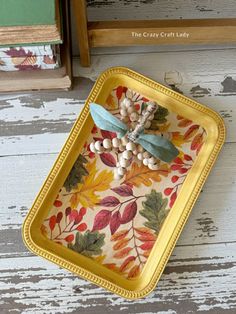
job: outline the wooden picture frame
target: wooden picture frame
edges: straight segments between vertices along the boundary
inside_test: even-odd
[[[86,0],[72,0],[74,14],[76,19],[77,35],[79,44],[81,65],[86,67],[90,66],[90,47],[97,47],[130,46],[147,45],[176,44],[220,44],[236,42],[236,19],[194,19],[176,20],[147,20],[125,21],[110,21],[88,22],[87,17]]]

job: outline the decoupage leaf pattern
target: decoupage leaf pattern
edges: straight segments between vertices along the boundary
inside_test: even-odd
[[[63,245],[76,252],[92,258],[97,262],[130,280],[137,278],[140,274],[156,242],[161,228],[169,212],[174,205],[184,181],[196,158],[204,142],[206,134],[202,127],[188,119],[170,112],[165,108],[159,107],[153,123],[151,133],[162,134],[172,141],[179,148],[180,154],[169,164],[160,162],[158,171],[151,170],[138,161],[133,161],[124,178],[119,181],[113,180],[113,168],[117,161],[116,153],[111,151],[97,156],[89,150],[89,143],[93,140],[107,138],[113,139],[116,133],[100,130],[93,125],[90,138],[86,140],[82,151],[54,201],[51,209],[41,228],[42,234],[58,244]],[[128,89],[124,86],[118,86],[110,94],[105,105],[111,113],[119,114],[118,106],[123,97],[129,97],[133,99],[136,109],[141,111],[149,100],[136,92]]]

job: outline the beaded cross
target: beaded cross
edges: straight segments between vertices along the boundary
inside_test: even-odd
[[[175,146],[168,140],[159,135],[147,134],[144,131],[150,128],[153,119],[158,106],[155,102],[151,102],[147,103],[147,107],[139,114],[136,110],[133,101],[128,98],[124,98],[120,105],[120,110],[121,120],[115,117],[102,106],[95,104],[90,104],[90,113],[96,125],[103,130],[115,132],[118,136],[111,140],[107,138],[103,139],[103,141],[95,141],[90,144],[90,150],[95,153],[99,154],[113,150],[115,150],[118,154],[118,161],[114,173],[114,178],[118,180],[124,176],[129,166],[134,158],[142,161],[145,166],[152,170],[157,170],[161,159],[166,162],[171,162],[179,153]],[[130,126],[126,124],[130,122]]]

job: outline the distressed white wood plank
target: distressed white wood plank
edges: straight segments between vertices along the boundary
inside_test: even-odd
[[[181,0],[177,2],[173,0],[154,0],[148,1],[132,0],[130,1],[122,0],[100,1],[94,0],[88,0],[88,19],[92,21],[101,20],[122,20],[145,19],[182,19],[205,18],[232,18],[236,17],[236,5],[234,0],[227,0],[227,2],[220,0],[210,1],[212,0],[187,0],[189,1]]]
[[[235,225],[236,217],[236,213],[234,209],[236,201],[236,170],[235,166],[236,162],[236,144],[226,144],[202,192],[198,201],[193,210],[189,220],[177,245],[197,245],[205,243],[215,243],[236,241]],[[1,181],[0,198],[2,200],[0,206],[0,224],[1,236],[0,243],[2,247],[1,253],[3,257],[11,251],[11,247],[15,248],[14,242],[17,237],[17,232],[20,228],[25,216],[49,171],[56,157],[56,154],[43,154],[41,155],[34,155],[3,157],[0,164]],[[25,254],[20,244],[19,254]],[[12,236],[9,230],[13,230]]]
[[[129,301],[107,292],[103,289],[99,288],[44,260],[38,257],[14,258],[10,259],[0,259],[1,278],[0,284],[1,301],[0,299],[1,310],[17,310],[21,313],[80,313],[105,313],[111,311],[115,313],[160,313],[169,313],[170,308],[176,313],[194,313],[210,311],[214,313],[221,313],[225,310],[230,310],[234,313],[236,306],[236,295],[235,291],[236,285],[236,243],[226,245],[222,244],[203,245],[196,250],[192,247],[176,247],[162,277],[156,289],[145,299]]]

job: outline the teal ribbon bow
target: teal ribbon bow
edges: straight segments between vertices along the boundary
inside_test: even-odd
[[[179,153],[178,149],[172,144],[172,142],[158,135],[145,134],[143,129],[138,136],[135,142],[139,143],[142,147],[152,155],[157,158],[163,161],[167,162],[171,162]],[[127,134],[129,134],[131,131],[128,130],[128,126],[113,115],[109,112],[103,107],[94,103],[90,103],[90,112],[93,119],[97,127],[103,130],[109,131],[117,133],[117,137],[121,138]]]

